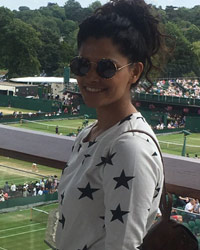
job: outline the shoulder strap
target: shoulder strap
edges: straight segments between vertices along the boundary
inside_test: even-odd
[[[160,147],[154,137],[149,133],[145,131],[136,129],[134,130],[129,130],[123,133],[134,132],[132,133],[136,132],[145,134],[151,138],[154,142],[157,147],[158,151],[159,151],[163,167],[164,177],[163,189],[160,202],[160,207],[159,205],[163,218],[168,220],[170,218],[172,205],[172,198],[171,194],[167,193],[166,189],[165,178],[165,173],[164,162]],[[166,195],[168,195],[168,200],[166,196]]]

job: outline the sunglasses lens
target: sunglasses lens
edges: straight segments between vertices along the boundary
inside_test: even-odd
[[[114,76],[116,72],[116,67],[114,63],[109,59],[103,59],[99,61],[97,67],[97,71],[99,75],[103,78],[109,79],[110,78]]]
[[[88,59],[79,57],[75,57],[77,58],[74,58],[71,62],[70,66],[71,72],[78,76],[84,76],[89,72],[90,68],[90,63]]]

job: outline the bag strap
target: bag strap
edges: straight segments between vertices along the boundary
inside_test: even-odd
[[[147,132],[142,130],[135,129],[133,130],[129,130],[123,133],[132,132],[136,132],[145,134],[151,138],[154,142],[157,147],[158,151],[159,151],[163,167],[164,177],[163,188],[160,203],[159,207],[161,211],[163,219],[169,220],[170,218],[172,206],[172,195],[168,193],[166,189],[165,178],[165,173],[164,162],[160,147],[156,140],[155,139],[151,134]],[[168,198],[165,196],[168,195]]]

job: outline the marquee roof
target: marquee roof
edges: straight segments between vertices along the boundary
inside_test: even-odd
[[[20,78],[14,78],[8,79],[13,82],[28,83],[64,83],[64,77],[24,77]],[[73,78],[70,78],[70,83],[77,83],[77,80]]]

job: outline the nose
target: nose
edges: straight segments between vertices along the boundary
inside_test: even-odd
[[[89,80],[96,81],[94,82],[99,81],[100,76],[98,74],[96,70],[97,64],[98,63],[92,62],[91,61],[90,68],[90,69],[86,76],[88,79]]]

